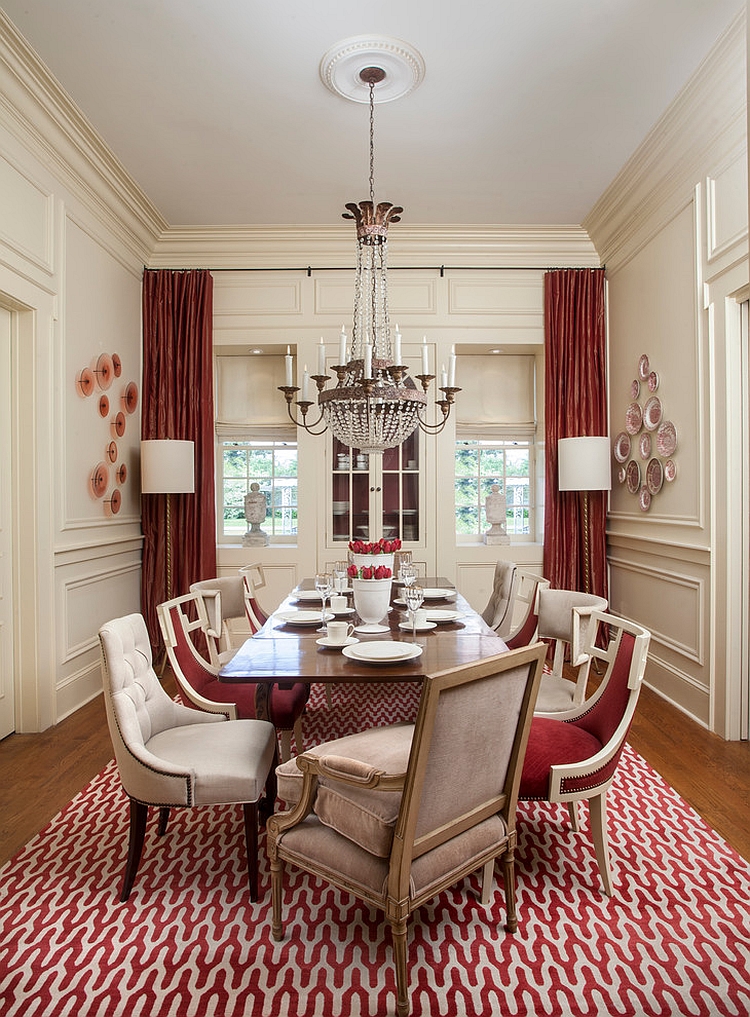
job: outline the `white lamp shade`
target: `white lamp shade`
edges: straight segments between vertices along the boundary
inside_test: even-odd
[[[159,439],[141,441],[141,493],[148,494],[194,493],[194,442],[187,440]]]
[[[558,439],[558,490],[563,491],[586,491],[611,490],[611,469],[610,444],[608,436],[583,436]]]

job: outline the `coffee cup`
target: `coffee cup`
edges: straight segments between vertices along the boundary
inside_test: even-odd
[[[420,607],[415,613],[415,624],[417,628],[424,627],[428,623],[427,610]]]
[[[339,622],[336,621],[327,623],[327,637],[330,644],[337,645],[343,645],[352,633],[354,629],[353,625],[346,622]]]
[[[345,611],[348,605],[346,596],[341,594],[331,596],[330,601],[330,606],[334,613],[337,613]]]

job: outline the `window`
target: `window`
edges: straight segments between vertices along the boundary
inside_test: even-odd
[[[489,528],[485,510],[486,499],[495,483],[506,498],[506,532],[510,537],[530,539],[534,531],[532,513],[534,503],[533,480],[534,474],[533,445],[531,441],[504,439],[466,439],[456,441],[455,484],[456,530],[459,538],[479,540]]]
[[[225,438],[219,442],[219,462],[217,488],[223,494],[221,498],[222,507],[220,533],[225,538],[241,538],[250,527],[245,518],[244,500],[255,481],[266,497],[267,517],[261,528],[272,538],[288,537],[297,534],[297,442],[277,440],[230,440]]]

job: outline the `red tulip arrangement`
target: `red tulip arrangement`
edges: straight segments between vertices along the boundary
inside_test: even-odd
[[[360,540],[356,540],[349,542],[349,550],[358,554],[367,554],[376,555],[382,553],[389,554],[400,550],[402,542],[399,538],[389,539],[382,538],[376,542],[367,542]]]
[[[348,566],[347,573],[348,577],[352,579],[360,578],[361,579],[387,579],[392,578],[392,572],[391,568],[383,565],[375,566],[363,566],[359,569],[356,565],[352,564]]]

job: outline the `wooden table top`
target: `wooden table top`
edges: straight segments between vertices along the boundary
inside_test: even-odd
[[[221,668],[219,680],[229,683],[240,682],[269,683],[297,680],[328,683],[345,682],[365,683],[421,680],[425,675],[504,652],[507,646],[458,593],[451,599],[431,599],[425,606],[429,608],[460,611],[464,617],[455,622],[437,624],[436,628],[416,634],[416,643],[422,647],[422,654],[413,660],[376,664],[353,660],[343,655],[340,649],[319,646],[316,641],[321,635],[315,627],[295,627],[280,620],[276,615],[281,612],[314,607],[310,602],[297,603],[292,593],[259,632],[245,642],[234,657]],[[393,604],[387,618],[391,632],[380,634],[356,634],[360,641],[393,640],[413,644],[412,634],[399,628],[399,623],[408,620],[408,611]],[[423,586],[453,589],[447,579],[422,579]],[[400,587],[394,583],[392,598],[399,597]],[[308,580],[299,588],[311,589]]]

